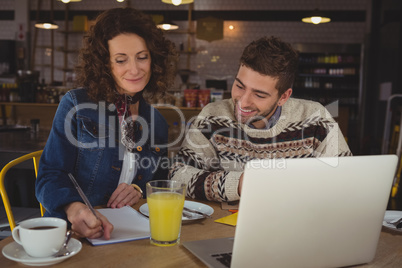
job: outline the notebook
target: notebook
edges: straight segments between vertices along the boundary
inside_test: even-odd
[[[232,253],[231,267],[269,267],[335,267],[355,265],[369,262],[374,258],[385,212],[398,161],[396,155],[377,155],[375,156],[360,156],[333,158],[279,159],[265,160],[253,160],[247,163],[245,169],[243,186],[236,229],[234,238],[228,238],[199,241],[183,242],[184,246],[210,267],[226,267],[212,255],[223,253]]]
[[[123,207],[114,209],[110,208],[98,209],[97,211],[104,215],[114,227],[113,231],[109,240],[105,240],[103,237],[95,239],[86,239],[94,246],[125,242],[135,240],[146,239],[150,237],[149,219],[128,205]]]

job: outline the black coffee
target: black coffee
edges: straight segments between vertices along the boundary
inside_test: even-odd
[[[34,227],[28,228],[31,230],[47,230],[57,228],[56,226],[36,226],[38,227]]]

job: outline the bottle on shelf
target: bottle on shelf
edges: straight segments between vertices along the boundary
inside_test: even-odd
[[[183,100],[184,98],[181,92],[175,92],[174,94],[175,102],[175,106],[178,107],[182,107],[183,105]]]
[[[313,53],[309,52],[305,53],[300,53],[300,59],[299,72],[294,84],[294,93],[300,98],[311,99],[323,103],[327,103],[335,99],[340,100],[340,104],[358,105],[359,74],[360,58],[358,53],[351,50],[351,52],[330,53],[322,52]]]
[[[12,102],[20,102],[21,100],[20,93],[19,95],[19,90],[17,84],[12,85],[14,86],[9,86],[9,88],[8,88],[10,93],[9,94],[9,101]]]
[[[40,84],[39,82],[36,93],[36,102],[39,103],[45,103],[47,102],[47,98],[46,89],[45,79],[42,79]]]
[[[59,103],[59,90],[54,87],[48,87],[47,92],[47,103],[54,104]]]
[[[305,78],[304,87],[307,88],[317,88],[317,84],[315,79],[312,77],[307,77]]]
[[[314,78],[313,81],[313,88],[320,88],[320,83],[319,78]]]
[[[3,102],[8,102],[9,100],[10,90],[8,86],[8,84],[4,83],[3,83],[0,88],[0,101]]]

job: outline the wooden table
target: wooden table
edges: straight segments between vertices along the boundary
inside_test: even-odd
[[[58,267],[135,267],[206,267],[202,262],[188,251],[181,245],[169,247],[159,247],[151,245],[148,239],[109,245],[97,246],[92,246],[84,239],[82,239],[83,248],[77,255],[53,266]],[[231,213],[220,208],[220,204],[212,202],[202,202],[211,206],[215,211],[211,219],[203,219],[182,224],[181,241],[187,241],[234,236],[235,227],[213,222],[215,220]],[[376,256],[373,262],[358,267],[402,267],[402,233],[391,231],[384,228],[381,233]],[[7,259],[1,253],[0,260],[0,265],[2,268],[11,267],[27,267]],[[0,242],[0,251],[6,245],[14,240],[10,237]],[[145,201],[143,199],[140,203],[134,206],[137,210]]]
[[[83,246],[82,250],[76,255],[58,264],[54,265],[56,267],[121,267],[199,267],[205,267],[201,261],[188,251],[181,245],[166,247],[160,247],[151,245],[149,239],[121,243],[109,245],[95,246],[91,246],[85,239],[81,239]],[[213,222],[217,219],[231,214],[230,212],[221,209],[219,203],[211,202],[202,202],[213,207],[214,211],[212,218],[193,221],[187,223],[183,223],[181,231],[181,241],[186,241],[225,237],[234,237],[235,227]],[[19,267],[26,266],[10,260],[0,254],[0,267]],[[0,241],[0,251],[6,245],[13,241],[12,236]],[[133,207],[137,209],[146,201],[142,200]]]

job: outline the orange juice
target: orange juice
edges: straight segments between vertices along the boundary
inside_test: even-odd
[[[184,195],[170,192],[156,192],[148,196],[147,200],[149,211],[151,238],[151,243],[156,245],[167,246],[176,244],[178,240],[181,227],[182,211],[184,204]]]

